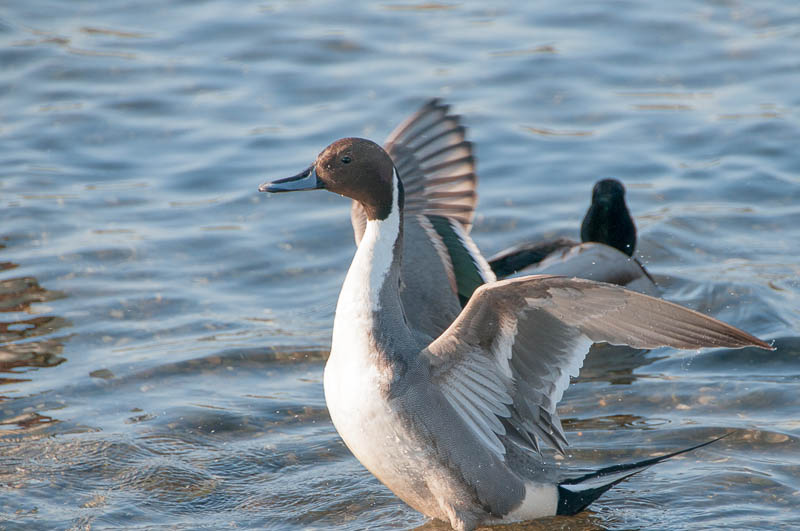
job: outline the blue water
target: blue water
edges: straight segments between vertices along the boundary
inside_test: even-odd
[[[640,235],[638,253],[664,289],[664,296],[775,341],[777,351],[630,352],[597,347],[559,409],[572,445],[563,466],[592,467],[674,450],[728,431],[733,436],[681,459],[657,466],[620,485],[579,516],[532,524],[594,529],[788,528],[800,525],[800,98],[800,14],[796,1],[560,2],[274,2],[46,1],[6,3],[0,12],[0,512],[0,527],[53,529],[412,528],[427,521],[392,495],[349,454],[329,421],[321,386],[336,297],[354,250],[346,200],[323,192],[274,197],[255,192],[260,182],[297,173],[336,137],[365,136],[378,141],[430,96],[444,97],[464,119],[479,156],[480,200],[473,236],[487,255],[519,241],[557,235],[575,237],[595,179],[610,175],[624,181]]]

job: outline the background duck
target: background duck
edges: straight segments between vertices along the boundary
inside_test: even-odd
[[[652,295],[658,295],[659,291],[653,279],[640,262],[633,256],[636,246],[636,228],[625,201],[625,188],[619,180],[609,178],[598,181],[593,187],[591,204],[585,215],[581,225],[581,244],[565,237],[532,243],[523,243],[499,252],[489,259],[490,266],[498,278],[505,278],[517,274],[553,274],[584,278],[621,285],[633,290]]]

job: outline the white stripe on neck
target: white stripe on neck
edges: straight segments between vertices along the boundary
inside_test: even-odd
[[[400,232],[400,208],[398,204],[398,179],[395,173],[393,177],[393,205],[386,220],[368,220],[364,234],[348,272],[339,297],[334,321],[331,353],[324,370],[324,386],[326,402],[333,422],[348,446],[362,463],[376,462],[364,459],[373,457],[373,448],[376,442],[365,435],[364,424],[384,415],[382,390],[387,378],[392,378],[392,372],[383,370],[375,360],[381,349],[375,333],[378,313],[381,309],[380,295],[394,260],[393,250]]]
[[[369,220],[362,238],[348,272],[339,297],[334,325],[334,335],[336,331],[336,323],[340,318],[349,319],[366,316],[361,314],[366,311],[375,312],[380,310],[380,292],[394,260],[394,247],[400,231],[399,178],[393,170],[392,189],[392,206],[388,217],[383,220]]]

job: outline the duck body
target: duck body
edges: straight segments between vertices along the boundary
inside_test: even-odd
[[[526,270],[527,274],[553,274],[571,277],[576,277],[619,285],[635,291],[653,296],[657,296],[661,293],[652,278],[638,260],[627,256],[617,249],[605,244],[597,242],[585,242],[561,248],[550,254],[544,259],[532,270]]]
[[[369,221],[342,288],[336,310],[331,353],[324,372],[325,397],[333,422],[346,445],[365,467],[412,507],[425,514],[450,522],[457,528],[470,529],[488,517],[502,518],[521,505],[526,496],[526,482],[510,469],[469,430],[440,390],[432,382],[431,365],[428,357],[420,355],[430,341],[411,332],[406,325],[398,287],[404,246],[399,245],[401,215],[396,213],[381,221]],[[542,489],[542,500],[523,519],[555,514],[557,495],[556,486],[532,484],[533,489]]]
[[[405,264],[408,245],[403,241],[407,227],[428,234],[418,245],[429,246],[439,257],[446,277],[452,280],[455,263],[481,268],[458,221],[429,196],[421,212],[409,201],[393,158],[383,148],[365,139],[347,138],[333,143],[301,174],[262,185],[259,190],[274,193],[324,188],[357,201],[362,231],[356,230],[358,247],[340,292],[334,321],[331,353],[324,370],[324,393],[333,424],[355,457],[402,500],[426,515],[449,522],[455,530],[469,531],[481,524],[529,520],[543,516],[577,513],[616,483],[663,458],[612,467],[574,478],[542,463],[538,442],[542,441],[562,452],[568,443],[555,408],[572,376],[576,376],[592,343],[601,341],[643,348],[666,345],[678,348],[770,346],[738,329],[679,306],[615,286],[584,280],[542,275],[489,282],[474,288],[465,302],[458,280],[437,286],[424,279],[414,284],[415,268]],[[449,313],[457,313],[450,323],[432,325],[427,317],[440,313],[449,321]],[[425,222],[441,224],[434,239]],[[417,291],[429,289],[434,294],[426,299]],[[405,215],[422,216],[408,224]]]

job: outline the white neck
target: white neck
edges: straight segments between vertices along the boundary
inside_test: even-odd
[[[348,344],[348,349],[352,347],[354,333],[371,334],[374,317],[381,309],[380,295],[383,287],[388,278],[394,259],[394,251],[401,229],[401,215],[398,200],[398,177],[393,174],[393,204],[389,216],[383,220],[369,220],[366,229],[347,274],[338,301],[334,323],[332,352]]]

